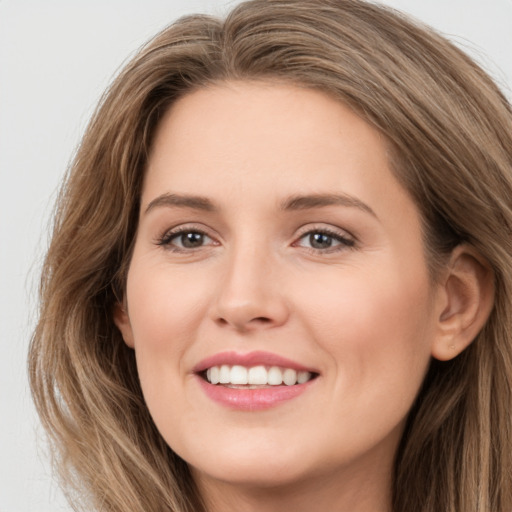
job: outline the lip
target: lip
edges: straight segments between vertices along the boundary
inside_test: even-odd
[[[213,366],[230,365],[230,366],[237,365],[248,367],[263,365],[264,366],[276,366],[293,369],[297,371],[308,371],[312,373],[318,373],[318,371],[300,364],[294,361],[270,352],[260,351],[255,351],[247,353],[241,353],[234,351],[227,351],[213,355],[202,360],[193,368],[193,373],[201,373]]]
[[[250,389],[232,388],[221,385],[213,385],[203,379],[200,375],[196,375],[197,380],[204,393],[213,401],[227,408],[242,411],[259,411],[272,408],[289,401],[300,396],[313,385],[318,380],[315,378],[303,384],[298,384],[290,386],[282,385],[265,387],[254,389]]]
[[[193,369],[197,382],[205,394],[213,401],[227,408],[240,411],[259,411],[272,408],[298,397],[308,390],[317,381],[318,371],[276,354],[262,351],[255,351],[247,353],[239,353],[235,351],[226,351],[206,358],[199,362]],[[233,388],[218,384],[214,385],[205,380],[201,374],[210,367],[224,365],[239,365],[247,367],[258,366],[276,366],[293,369],[297,371],[306,371],[316,374],[316,377],[303,384],[271,386],[252,389]]]

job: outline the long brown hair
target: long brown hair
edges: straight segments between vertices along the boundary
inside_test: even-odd
[[[511,512],[512,500],[512,113],[510,105],[489,77],[461,51],[439,35],[389,9],[359,0],[253,0],[236,6],[225,20],[200,15],[183,18],[160,33],[137,54],[108,90],[89,125],[60,194],[51,244],[42,273],[40,316],[28,356],[34,400],[54,448],[56,463],[71,493],[72,502],[104,511],[163,511],[186,512],[205,510],[185,464],[159,436],[146,408],[139,385],[133,351],[126,346],[113,323],[113,307],[123,296],[125,276],[135,235],[142,181],[152,138],[161,117],[175,100],[197,88],[225,80],[282,81],[321,90],[347,105],[387,137],[394,171],[415,201],[423,217],[425,246],[434,278],[442,256],[462,241],[475,247],[490,264],[496,277],[495,308],[481,333],[468,349],[451,362],[433,362],[413,408],[395,461],[393,512]]]

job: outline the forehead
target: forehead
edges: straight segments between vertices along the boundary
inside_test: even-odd
[[[289,85],[266,83],[232,82],[213,86],[195,91],[177,101],[166,114],[159,125],[149,159],[143,194],[143,206],[161,193],[192,193],[202,196],[217,195],[219,200],[239,197],[241,205],[246,205],[248,197],[261,199],[289,195],[309,193],[346,193],[374,203],[378,209],[384,191],[399,206],[398,196],[406,194],[390,170],[387,141],[380,133],[340,102],[321,92]]]

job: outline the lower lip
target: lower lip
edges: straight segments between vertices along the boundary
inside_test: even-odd
[[[284,385],[252,389],[231,388],[221,385],[213,385],[198,376],[199,382],[203,390],[209,398],[218,403],[229,408],[244,411],[255,411],[268,409],[293,399],[305,392],[316,379],[312,379],[306,383],[289,386]]]

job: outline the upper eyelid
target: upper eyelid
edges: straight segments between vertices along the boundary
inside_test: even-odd
[[[317,222],[308,222],[303,224],[294,230],[292,245],[305,235],[312,232],[320,232],[357,242],[358,238],[350,231],[344,228],[324,222],[319,221]],[[211,229],[200,222],[191,221],[189,222],[182,222],[170,227],[166,227],[164,230],[160,231],[156,238],[158,242],[183,232],[191,232],[195,231],[205,235],[218,242],[225,242],[224,238],[215,230]]]
[[[162,236],[165,236],[167,234],[174,234],[174,233],[178,234],[182,232],[194,232],[194,231],[213,237],[211,230],[204,226],[200,223],[190,222],[192,223],[180,223],[172,227],[168,227],[162,231]]]
[[[312,233],[320,233],[329,237],[339,242],[339,246],[352,247],[356,247],[357,241],[352,237],[340,234],[329,230],[314,229],[307,231],[300,236],[293,242],[292,246],[300,247],[301,246],[300,242]],[[328,252],[338,246],[334,246],[327,249],[309,248],[315,251],[322,252]]]
[[[357,241],[357,237],[353,235],[350,231],[339,227],[324,223],[318,222],[320,223],[309,223],[304,225],[298,229],[299,234],[297,236],[301,237],[311,232],[323,232],[344,238],[349,238],[354,241]]]
[[[316,230],[321,231],[330,231],[338,233],[344,233],[351,237],[356,238],[349,230],[323,222],[308,222],[293,230],[301,234]],[[181,222],[171,227],[166,227],[163,231],[163,233],[174,231],[185,231],[189,230],[191,231],[196,230],[207,234],[212,231],[211,229],[200,222],[190,221],[192,222]]]
[[[322,223],[308,223],[301,226],[295,230],[299,234],[295,236],[301,236],[312,231],[323,231],[341,235],[345,234],[353,239],[357,238],[345,229],[330,225],[326,225]],[[163,232],[162,235],[173,232],[177,233],[185,231],[195,231],[203,233],[212,237],[210,228],[204,226],[200,223],[190,222],[192,223],[180,223],[175,226],[166,228]]]
[[[176,226],[169,228],[167,228],[156,237],[155,241],[156,245],[163,246],[167,245],[174,238],[179,236],[180,234],[190,232],[196,232],[206,236],[216,242],[218,241],[216,237],[211,234],[209,230],[203,227],[198,226],[193,223],[189,224],[185,223],[186,224],[179,224]]]

